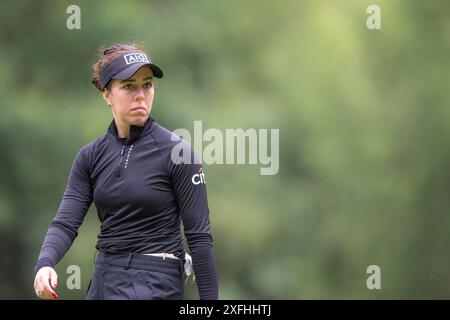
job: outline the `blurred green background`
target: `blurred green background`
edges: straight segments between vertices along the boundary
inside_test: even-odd
[[[90,81],[98,47],[122,42],[143,41],[153,60],[165,69],[165,76],[157,84],[152,116],[171,131],[181,127],[192,130],[194,120],[203,120],[203,129],[272,128],[280,129],[280,168],[277,175],[260,176],[260,165],[205,165],[209,202],[222,299],[417,299],[450,298],[450,169],[450,64],[450,3],[446,1],[397,0],[231,1],[46,1],[4,0],[0,1],[0,191],[0,299],[34,299],[33,270],[46,230],[59,205],[76,151],[105,132],[113,116]],[[60,299],[84,299],[92,270],[99,222],[93,205],[71,249],[57,267]],[[66,29],[67,7],[73,3],[81,7],[81,30]],[[366,8],[373,3],[380,7],[382,30],[368,30]],[[81,266],[82,290],[67,290],[67,267]],[[378,265],[381,270],[381,290],[369,290],[366,285],[368,265]],[[186,298],[198,299],[195,283],[186,287]]]

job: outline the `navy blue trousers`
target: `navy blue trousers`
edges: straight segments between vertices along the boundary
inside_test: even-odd
[[[168,300],[178,300],[183,299],[184,287],[184,261],[180,259],[166,258],[133,253],[110,253],[98,252],[93,275],[88,287],[87,300],[126,300],[130,299],[151,300],[163,299]]]

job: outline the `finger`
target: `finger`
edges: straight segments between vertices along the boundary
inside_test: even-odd
[[[49,281],[49,279],[45,277],[43,277],[40,282],[42,289],[41,297],[50,299],[53,298],[58,298],[58,296],[51,287]]]
[[[46,281],[44,285],[44,292],[46,297],[51,298],[51,297],[57,299],[58,297],[58,296],[54,290],[51,287],[48,281]]]
[[[50,293],[44,288],[44,286],[41,281],[38,281],[36,286],[35,289],[36,294],[39,298],[44,299],[49,299],[52,297]]]
[[[35,292],[38,297],[43,298],[44,290],[42,283],[42,280],[40,276],[38,276],[35,278],[34,285]]]
[[[44,284],[44,286],[41,297],[50,299],[52,298],[57,299],[58,297],[58,296],[55,291],[51,288],[48,282]]]
[[[41,297],[42,292],[42,288],[38,280],[39,279],[35,279],[34,285],[34,289],[37,296],[37,297]]]
[[[57,289],[57,277],[58,279],[57,273],[53,270],[51,270],[50,275],[50,283],[52,288]]]

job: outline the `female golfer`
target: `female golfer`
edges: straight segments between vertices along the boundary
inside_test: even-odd
[[[57,274],[53,268],[64,256],[77,236],[77,231],[82,222],[89,207],[94,201],[101,224],[96,247],[99,251],[97,256],[93,275],[88,288],[87,299],[183,299],[184,281],[189,264],[185,256],[182,234],[180,228],[182,223],[192,259],[200,299],[218,299],[218,278],[211,233],[204,172],[194,152],[188,144],[157,123],[150,115],[155,91],[155,78],[162,78],[163,70],[151,61],[142,48],[132,44],[117,44],[106,49],[98,62],[93,65],[94,71],[92,82],[112,111],[113,119],[106,133],[82,148],[76,155],[59,209],[48,229],[35,269],[34,289],[39,298],[57,298]]]

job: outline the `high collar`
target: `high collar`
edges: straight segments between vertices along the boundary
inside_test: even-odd
[[[130,145],[134,143],[136,141],[142,136],[148,133],[150,130],[154,121],[152,117],[150,115],[143,126],[130,125],[130,130],[129,135],[125,142],[125,145]],[[115,137],[120,141],[115,123],[115,122],[114,118],[108,128],[107,132]]]

